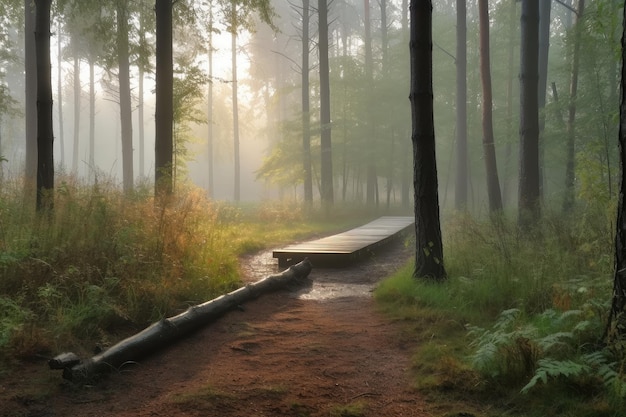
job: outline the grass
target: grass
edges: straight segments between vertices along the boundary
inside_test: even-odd
[[[350,228],[357,220],[345,213],[329,221],[317,212],[305,213],[301,206],[294,204],[266,203],[240,206],[209,201],[201,190],[187,188],[170,199],[155,201],[149,189],[140,187],[133,195],[123,195],[114,184],[100,179],[93,185],[78,184],[72,177],[60,177],[55,190],[54,212],[42,215],[35,212],[34,202],[24,198],[21,183],[5,181],[0,189],[0,370],[16,359],[53,354],[70,348],[80,354],[90,352],[94,345],[106,346],[160,318],[182,311],[192,304],[210,299],[239,286],[238,259],[241,255],[320,233]]]
[[[378,303],[393,319],[404,323],[402,337],[419,341],[412,365],[415,387],[429,399],[437,415],[456,415],[463,413],[479,416],[620,416],[626,403],[623,396],[615,394],[624,386],[623,359],[603,349],[599,343],[606,323],[612,283],[612,237],[610,213],[597,212],[579,216],[575,221],[547,215],[538,229],[529,235],[520,234],[514,225],[506,222],[481,222],[462,216],[447,221],[444,239],[448,280],[442,283],[413,279],[411,264],[379,285],[375,293]],[[523,395],[520,391],[532,382]]]

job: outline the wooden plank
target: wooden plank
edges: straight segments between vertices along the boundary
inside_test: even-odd
[[[414,223],[414,217],[402,216],[384,216],[365,225],[334,235],[311,241],[292,245],[273,251],[273,257],[278,259],[280,266],[287,266],[301,261],[306,258],[310,260],[314,267],[337,266],[351,262],[372,252],[374,248],[379,247],[412,230]]]

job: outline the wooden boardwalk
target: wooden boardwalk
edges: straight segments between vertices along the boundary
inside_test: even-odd
[[[339,266],[347,264],[361,257],[372,253],[374,248],[382,246],[396,238],[413,230],[414,217],[399,217],[385,216],[357,228],[341,233],[320,239],[293,245],[273,251],[273,257],[278,258],[279,266],[286,266],[294,264],[308,258],[312,263],[314,267]]]

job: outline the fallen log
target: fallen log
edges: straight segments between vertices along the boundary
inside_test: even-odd
[[[311,263],[307,259],[292,266],[280,274],[270,276],[204,303],[189,307],[185,312],[172,317],[160,320],[138,333],[121,341],[103,352],[88,359],[78,360],[78,356],[70,352],[60,354],[48,362],[51,369],[63,369],[63,378],[74,381],[80,381],[92,379],[97,376],[120,368],[123,364],[136,362],[145,356],[178,340],[214,320],[226,312],[235,308],[246,302],[256,298],[261,295],[284,288],[291,284],[300,284],[306,279],[312,268]]]

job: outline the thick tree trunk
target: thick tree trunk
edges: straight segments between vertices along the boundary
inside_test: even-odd
[[[225,313],[248,301],[252,300],[263,294],[282,289],[290,285],[301,283],[309,274],[312,268],[311,264],[308,260],[304,260],[278,275],[273,275],[207,302],[191,307],[181,314],[157,322],[140,332],[118,343],[107,350],[87,360],[79,360],[77,356],[71,353],[62,353],[48,362],[51,369],[63,369],[63,377],[72,381],[90,379],[100,374],[104,374],[129,362],[137,362],[147,355],[176,341],[186,336],[218,318]]]
[[[156,97],[155,122],[156,131],[155,136],[155,194],[171,194],[173,190],[173,69],[172,42],[172,0],[157,0],[155,8],[156,16]]]
[[[50,18],[51,0],[35,0],[36,12],[35,40],[36,46],[37,88],[37,194],[36,205],[38,210],[53,208],[53,196],[52,191],[54,187],[53,142],[53,106],[51,72],[50,41],[51,34],[50,29]]]
[[[434,125],[433,107],[432,66],[432,0],[410,0],[410,57],[411,79],[409,96],[412,112],[412,135],[414,166],[414,189],[416,242],[415,277],[441,280],[446,277],[443,261],[443,249],[440,225]]]
[[[522,0],[521,29],[521,39],[520,58],[521,62],[520,85],[520,106],[521,110],[520,123],[520,167],[518,211],[518,224],[523,229],[528,229],[537,222],[540,216],[539,154],[538,89],[538,34],[539,12],[538,0]]]

